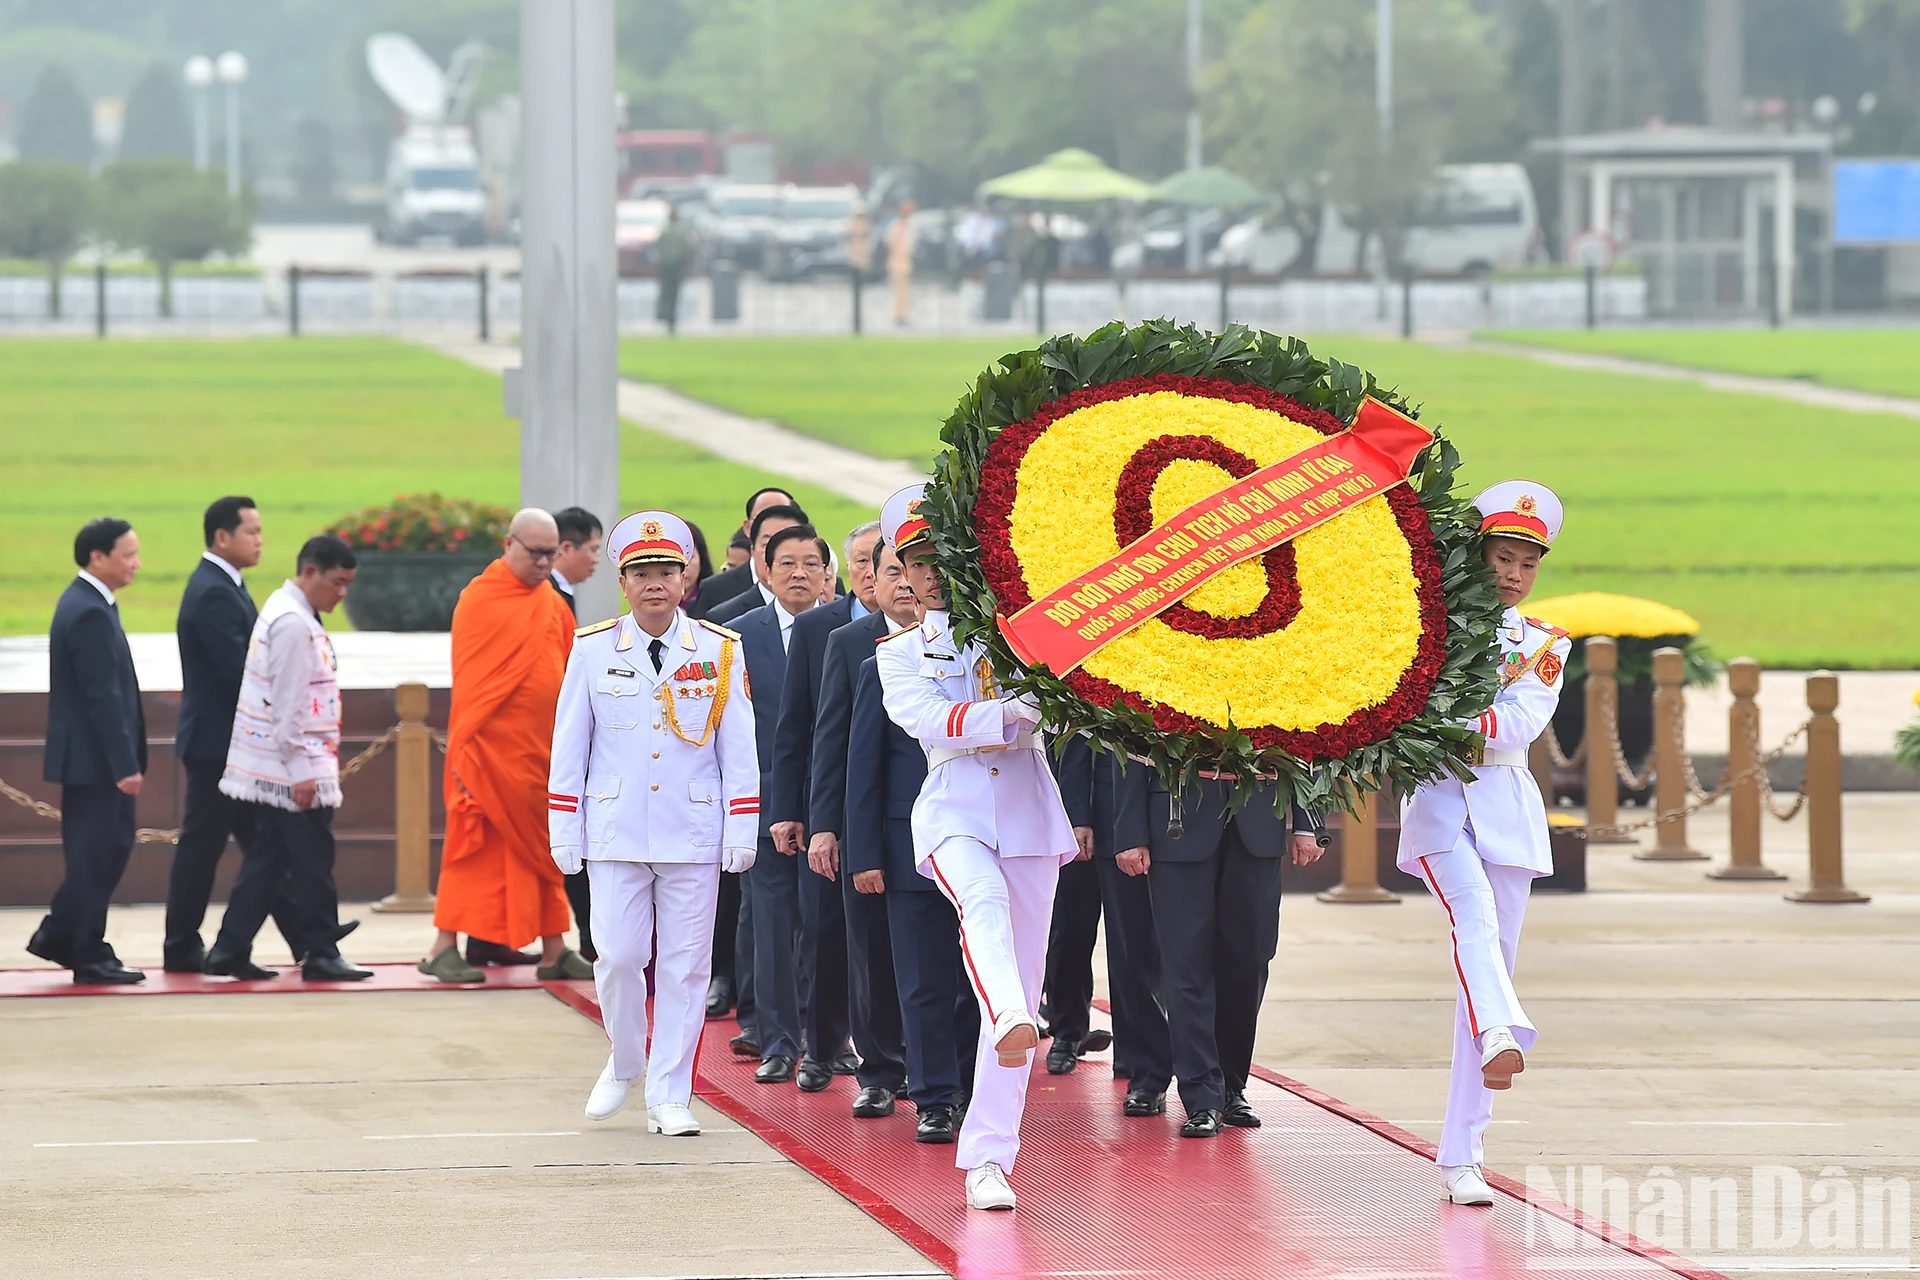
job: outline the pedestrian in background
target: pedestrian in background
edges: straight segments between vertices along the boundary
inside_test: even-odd
[[[914,240],[911,218],[916,208],[911,201],[903,201],[886,233],[887,266],[892,288],[893,312],[896,326],[907,327],[911,320],[911,297],[914,260]]]
[[[353,550],[338,537],[326,533],[307,540],[297,556],[296,575],[266,600],[251,636],[221,790],[249,810],[258,834],[244,855],[220,931],[206,959],[204,972],[259,981],[279,976],[251,960],[253,940],[285,882],[299,913],[303,978],[310,981],[353,981],[371,977],[371,971],[348,964],[339,954],[332,818],[342,799],[338,755],[341,713],[335,653],[320,615],[332,611],[346,595],[358,567]]]
[[[680,289],[693,254],[692,242],[680,225],[677,207],[669,205],[667,223],[656,242],[655,250],[658,266],[658,292],[655,317],[665,324],[669,334],[676,333]]]
[[[138,537],[128,521],[103,516],[84,525],[74,541],[74,560],[80,571],[59,599],[49,631],[49,700],[43,778],[61,785],[61,830],[65,875],[27,949],[32,954],[71,970],[76,984],[129,984],[144,981],[145,973],[122,964],[104,937],[109,902],[122,876],[135,841],[136,803],[147,767],[146,731],[136,671],[117,607],[116,592],[132,584],[141,566]]]

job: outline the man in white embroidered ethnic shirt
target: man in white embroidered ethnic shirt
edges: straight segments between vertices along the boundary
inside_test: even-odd
[[[1000,696],[982,643],[956,644],[925,521],[917,512],[923,485],[895,493],[883,508],[882,528],[905,562],[906,576],[926,611],[923,622],[877,644],[876,661],[887,715],[927,750],[929,771],[910,816],[916,865],[956,907],[964,965],[982,1010],[973,1095],[959,1138],[955,1164],[966,1171],[965,1199],[972,1209],[1013,1209],[1016,1197],[1006,1177],[1014,1163],[1038,1028],[1033,1012],[1039,1002],[1059,866],[1078,857],[1078,845],[1038,734],[1039,711],[1028,698]]]
[[[263,605],[251,636],[221,791],[252,808],[258,834],[243,859],[218,936],[206,957],[205,973],[259,981],[279,976],[251,961],[252,942],[284,884],[293,899],[304,936],[303,978],[315,981],[355,981],[372,974],[343,960],[339,953],[332,817],[341,800],[339,773],[340,704],[333,648],[320,616],[339,605],[355,575],[358,561],[348,544],[330,534],[308,539],[297,556],[297,577],[284,583]]]

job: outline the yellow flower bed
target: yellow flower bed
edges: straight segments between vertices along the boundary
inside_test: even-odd
[[[1340,722],[1391,697],[1416,656],[1423,626],[1410,548],[1385,497],[1372,498],[1294,539],[1300,607],[1291,624],[1253,638],[1201,638],[1153,618],[1111,642],[1084,663],[1086,673],[1211,724],[1306,730]],[[1036,599],[1119,550],[1113,511],[1122,471],[1146,443],[1169,433],[1209,436],[1265,466],[1310,447],[1324,438],[1313,428],[1263,407],[1159,390],[1079,408],[1054,421],[1022,458],[1010,521],[1011,540],[1031,595]],[[1253,614],[1267,591],[1266,570],[1257,559],[1236,566],[1186,597],[1187,605],[1220,619]],[[1162,521],[1231,481],[1229,473],[1210,462],[1178,461],[1166,467],[1152,489],[1153,518]]]
[[[1691,615],[1658,602],[1612,593],[1588,592],[1555,597],[1530,604],[1527,608],[1530,615],[1565,630],[1574,638],[1596,636],[1648,638],[1699,634],[1700,624]]]

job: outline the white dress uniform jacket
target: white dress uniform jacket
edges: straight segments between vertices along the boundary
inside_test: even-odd
[[[1473,769],[1475,780],[1469,785],[1449,776],[1423,786],[1402,803],[1402,824],[1397,865],[1416,875],[1419,858],[1452,850],[1470,823],[1473,845],[1484,862],[1528,869],[1537,877],[1553,872],[1543,796],[1527,767],[1527,749],[1548,726],[1557,707],[1571,643],[1563,632],[1526,618],[1510,606],[1498,630],[1503,684],[1488,711],[1466,723],[1486,736],[1484,764]]]
[[[651,639],[630,614],[577,635],[557,706],[549,795],[550,838],[556,862],[565,867],[574,859],[658,863],[716,863],[724,849],[750,862],[755,849],[759,814],[759,777],[754,724],[743,654],[728,633],[677,612],[663,639],[661,672],[655,673],[648,650]],[[715,701],[725,698],[715,725],[709,725]]]
[[[1002,857],[1054,857],[1063,864],[1077,856],[1076,842],[1034,724],[1020,716],[1016,699],[996,696],[983,645],[956,646],[946,611],[929,611],[922,624],[880,642],[875,652],[885,708],[892,721],[920,741],[928,756],[929,772],[913,808],[912,827],[917,868],[926,875],[927,860],[952,837],[970,837]]]

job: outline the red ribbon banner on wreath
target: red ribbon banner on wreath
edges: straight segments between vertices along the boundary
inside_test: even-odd
[[[1162,612],[1228,568],[1262,554],[1406,480],[1417,455],[1432,441],[1434,434],[1384,403],[1367,397],[1350,429],[1239,479],[1161,523],[1108,558],[1015,613],[998,619],[1000,630],[1017,656],[1029,667],[1043,664],[1058,677],[1067,674],[1106,644]]]

